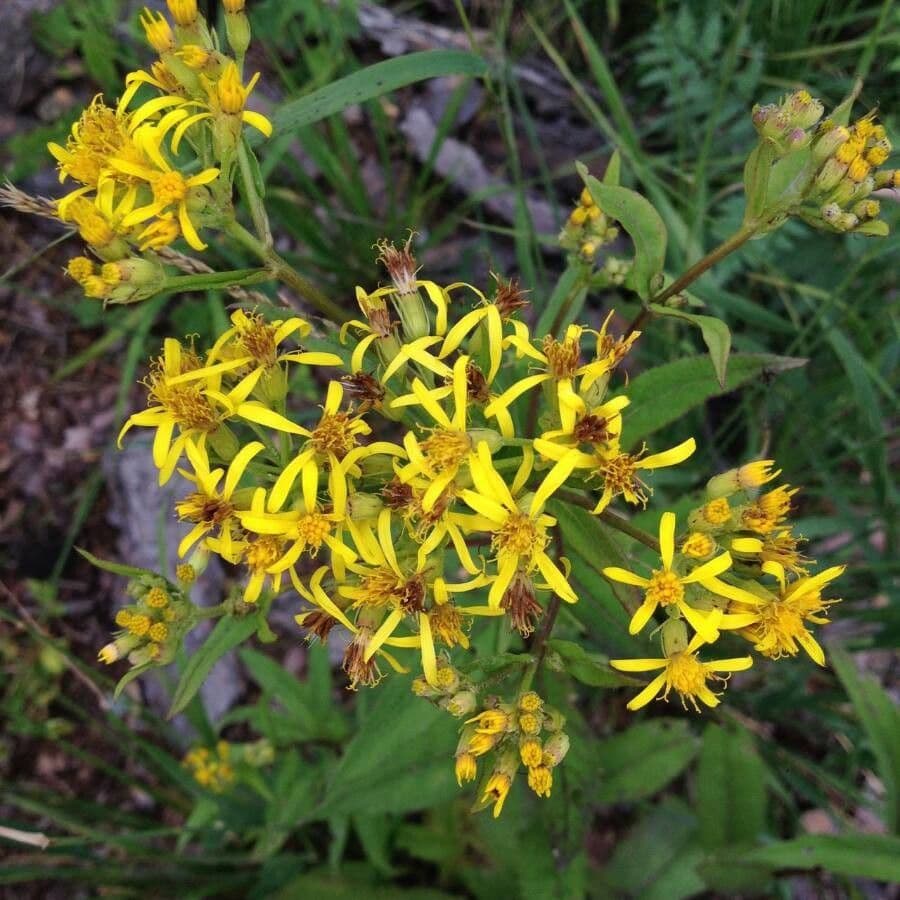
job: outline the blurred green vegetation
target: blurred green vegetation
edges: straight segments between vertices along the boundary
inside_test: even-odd
[[[50,748],[90,774],[85,789],[3,769],[3,826],[53,838],[45,851],[11,842],[0,865],[0,885],[63,884],[89,895],[102,889],[116,896],[367,897],[689,897],[705,892],[793,897],[792,878],[802,874],[815,895],[861,896],[855,878],[898,881],[899,714],[889,694],[858,666],[873,659],[887,682],[897,667],[883,658],[898,646],[897,491],[891,475],[896,436],[898,206],[884,203],[894,235],[884,240],[824,235],[795,222],[729,258],[693,286],[692,292],[732,328],[735,350],[807,358],[807,365],[714,399],[669,427],[661,442],[697,435],[700,451],[688,466],[658,473],[653,509],[644,515],[651,530],[664,503],[678,509],[710,473],[757,455],[772,455],[790,482],[802,486],[797,524],[823,562],[850,563],[828,650],[833,668],[818,670],[805,657],[756,667],[716,712],[698,719],[673,708],[635,720],[613,694],[546,673],[541,692],[571,710],[572,749],[549,801],[514,792],[503,818],[471,817],[452,779],[453,723],[410,695],[402,678],[347,698],[320,649],[310,650],[299,681],[258,649],[241,651],[252,686],[246,703],[212,723],[196,698],[185,712],[200,744],[266,738],[276,749],[273,763],[240,768],[236,787],[218,795],[203,788],[181,767],[185,736],[126,696],[104,708],[112,685],[75,642],[58,639],[66,598],[52,589],[29,622],[10,606],[1,611],[3,741],[8,760],[22,764],[22,748]],[[559,217],[579,190],[573,164],[547,143],[546,111],[525,91],[515,66],[540,63],[566,90],[560,121],[592,129],[592,149],[580,157],[596,172],[618,147],[625,181],[655,203],[670,232],[667,270],[674,276],[740,225],[740,166],[754,139],[748,108],[804,86],[833,106],[862,78],[858,111],[877,107],[889,134],[898,140],[900,19],[894,4],[824,0],[569,3],[478,3],[460,20],[465,4],[405,3],[393,11],[465,33],[464,25],[488,34],[479,46],[491,69],[474,120],[456,125],[471,82],[453,85],[425,162],[415,158],[398,126],[405,93],[367,101],[353,119],[337,115],[275,139],[261,151],[274,229],[293,241],[292,263],[348,305],[355,285],[377,283],[372,244],[417,229],[419,256],[439,259],[460,246],[454,278],[476,278],[499,260],[529,288],[536,306],[550,294],[561,265],[529,214],[528,197],[544,193]],[[250,9],[265,93],[275,102],[301,97],[380,58],[358,23],[356,3],[261,0]],[[221,298],[213,294],[104,314],[72,292],[47,302],[67,308],[79,326],[98,329],[97,342],[64,366],[69,375],[105,353],[121,358],[120,413],[140,363],[168,332],[210,336],[223,322]],[[35,26],[40,45],[59,58],[59,77],[113,93],[123,73],[148,58],[117,0],[89,5],[69,0]],[[560,620],[554,637],[577,641],[592,653],[616,653],[625,633],[624,614],[576,539],[584,526],[575,521],[570,546],[586,600]],[[447,139],[493,147],[516,212],[513,225],[496,220],[484,192],[464,195],[435,173],[437,155]],[[638,370],[703,351],[697,335],[666,318],[648,326],[636,352]],[[49,165],[38,148],[67,127],[66,119],[9,142],[11,177],[24,178]],[[49,583],[58,588],[70,548],[103,486],[99,470],[72,515],[73,527]],[[637,312],[632,299],[608,292],[587,298],[585,316],[594,321],[613,305],[625,317]]]

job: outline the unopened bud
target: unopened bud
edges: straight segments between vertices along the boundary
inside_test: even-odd
[[[661,639],[663,652],[666,657],[670,657],[685,650],[689,642],[687,628],[682,619],[668,619],[661,629]]]
[[[212,432],[208,434],[207,439],[209,445],[217,455],[224,462],[230,462],[237,454],[240,450],[241,446],[237,438],[231,430],[226,424],[222,423]]]
[[[196,23],[198,16],[197,0],[167,0],[167,4],[170,12],[176,24],[181,27],[186,28],[190,28]]]
[[[501,447],[503,443],[503,438],[497,431],[487,428],[476,428],[466,431],[471,440],[473,448],[477,448],[478,444],[482,442],[487,443],[489,450],[493,453]]]
[[[243,56],[248,49],[251,39],[251,30],[248,18],[243,10],[244,2],[237,3],[232,0],[231,4],[225,3],[226,14],[225,19],[226,33],[229,44],[237,56]],[[229,5],[240,7],[233,11],[229,9]]]
[[[853,206],[852,211],[860,220],[876,218],[880,212],[880,203],[876,200],[866,199],[858,202]]]
[[[849,130],[842,126],[837,126],[828,130],[817,139],[813,147],[813,158],[817,161],[823,161],[830,157],[849,139],[850,135]]]
[[[815,185],[821,192],[828,192],[835,188],[843,178],[847,170],[847,165],[838,161],[835,157],[829,157],[825,162],[815,178]]]
[[[548,738],[544,744],[543,749],[543,764],[551,768],[559,765],[568,753],[570,746],[570,740],[568,736],[565,732],[559,731]]]
[[[449,713],[455,717],[460,718],[471,713],[477,707],[477,699],[475,693],[469,690],[456,692],[448,701],[445,708]]]

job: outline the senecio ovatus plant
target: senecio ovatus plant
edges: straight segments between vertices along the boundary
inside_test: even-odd
[[[524,768],[530,790],[547,797],[569,746],[564,715],[532,690],[560,605],[593,602],[578,593],[551,504],[576,504],[655,553],[647,567],[605,567],[607,580],[635,587],[629,631],[649,634],[661,648],[654,658],[610,660],[624,684],[638,684],[633,673],[651,674],[627,706],[635,711],[657,697],[697,709],[717,706],[731,673],[751,668],[754,653],[774,660],[804,651],[821,666],[825,656],[813,633],[835,600],[822,597],[843,566],[812,573],[790,521],[792,495],[771,459],[757,459],[708,480],[705,497],[684,519],[662,510],[657,539],[617,511],[646,507],[654,470],[684,464],[696,450],[694,438],[672,447],[629,447],[622,438],[630,401],[621,365],[650,319],[669,314],[688,319],[685,288],[719,258],[795,216],[824,231],[885,234],[874,191],[898,185],[898,172],[883,169],[892,147],[871,113],[848,126],[849,100],[823,121],[823,105],[802,90],[752,113],[760,139],[745,165],[746,216],[738,232],[673,282],[664,277],[665,229],[649,202],[619,185],[617,156],[601,182],[580,168],[586,185],[559,238],[569,260],[553,322],[535,332],[527,308],[543,314],[543,301],[501,276],[488,287],[423,279],[409,242],[378,247],[389,280],[382,287],[357,287],[358,317],[346,321],[342,307],[323,295],[274,252],[256,160],[245,130],[271,135],[271,121],[245,107],[257,75],[245,83],[242,63],[251,36],[241,0],[223,2],[229,55],[192,0],[167,0],[172,20],[147,10],[140,20],[158,57],[149,70],[131,73],[114,108],[97,96],[74,125],[65,146],[50,144],[62,181],[75,189],[53,203],[6,188],[7,203],[70,223],[88,247],[67,269],[88,295],[115,304],[203,286],[227,287],[241,302],[209,350],[169,337],[146,376],[147,408],[129,417],[120,434],[148,428],[161,485],[179,471],[192,485],[174,511],[191,528],[180,545],[176,580],[110,563],[130,578],[130,603],[116,614],[117,635],[99,654],[105,664],[125,659],[134,667],[123,680],[173,660],[187,633],[203,618],[257,622],[260,637],[272,639],[264,618],[275,599],[298,606],[297,626],[323,643],[346,631],[343,665],[351,689],[376,686],[386,672],[416,672],[411,690],[461,721],[454,771],[460,784],[482,777],[475,806],[500,812],[515,777]],[[614,334],[612,311],[598,330],[574,322],[579,287],[589,283],[631,287],[642,299],[642,312],[624,333]],[[310,318],[282,313],[243,286],[268,279],[281,280],[314,311],[340,325],[339,340],[324,343]],[[499,671],[464,652],[485,619],[519,634],[527,650]],[[262,268],[221,274],[172,247],[180,241],[199,254],[217,230],[260,258]],[[196,607],[190,588],[212,553],[245,573],[239,590],[215,607]],[[186,763],[199,777],[223,791],[234,777],[223,746],[190,755]],[[621,227],[635,238],[635,258],[595,260]],[[726,632],[746,643],[747,654],[723,659],[714,646]],[[232,199],[236,186],[249,209],[253,232],[238,223]],[[321,384],[320,402],[296,403],[296,385]]]

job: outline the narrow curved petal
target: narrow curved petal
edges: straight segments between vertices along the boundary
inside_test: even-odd
[[[662,515],[659,527],[659,535],[662,564],[666,570],[671,570],[674,557],[675,541],[676,517],[674,513],[666,511]]]

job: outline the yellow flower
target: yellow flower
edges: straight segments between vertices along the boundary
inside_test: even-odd
[[[626,705],[631,710],[638,710],[655,698],[662,691],[663,700],[668,700],[669,692],[673,689],[678,693],[684,706],[689,701],[696,711],[700,711],[696,701],[701,700],[707,707],[716,707],[719,703],[718,695],[706,685],[710,679],[716,679],[724,685],[728,679],[717,674],[746,670],[753,664],[750,656],[701,663],[696,651],[705,642],[698,632],[684,650],[678,651],[665,658],[655,659],[610,660],[610,665],[623,672],[644,672],[660,669],[664,670],[657,676]]]
[[[603,573],[608,579],[643,588],[645,592],[644,601],[633,616],[629,628],[630,634],[638,634],[660,606],[674,606],[706,642],[714,642],[718,636],[717,619],[703,614],[688,602],[684,586],[698,583],[713,593],[733,599],[752,598],[745,592],[717,580],[717,576],[729,569],[733,561],[728,551],[680,576],[674,567],[676,516],[671,512],[666,512],[661,516],[659,534],[662,567],[653,571],[649,579],[618,567],[605,567]]]
[[[358,579],[357,583],[340,585],[338,592],[358,606],[390,609],[366,648],[367,659],[371,657],[393,634],[405,617],[411,618],[418,626],[418,637],[412,636],[413,645],[420,647],[424,675],[429,685],[438,686],[438,673],[435,646],[435,632],[447,643],[468,644],[456,616],[485,616],[502,615],[502,610],[480,606],[452,607],[455,622],[442,622],[444,610],[453,594],[471,591],[488,583],[483,574],[462,583],[447,583],[442,571],[436,572],[430,558],[420,547],[415,561],[404,558],[402,564],[398,557],[391,526],[391,511],[385,508],[379,515],[377,525],[377,540],[370,539],[358,529],[352,529],[356,545],[365,563],[348,562],[347,567]]]
[[[206,106],[206,111],[192,114],[183,119],[173,133],[172,144],[173,152],[177,153],[180,143],[188,129],[198,122],[221,116],[231,116],[261,132],[266,137],[270,137],[273,132],[273,126],[270,120],[260,113],[245,108],[247,99],[258,81],[261,73],[255,73],[246,86],[242,84],[240,74],[235,62],[229,60],[225,65],[219,77],[214,81],[201,76],[207,95],[206,104],[191,100],[191,106]]]
[[[185,450],[194,470],[193,476],[189,476],[196,484],[198,490],[176,503],[176,511],[180,518],[196,524],[179,544],[178,553],[183,558],[195,542],[216,528],[222,548],[222,555],[227,559],[234,555],[232,544],[232,527],[237,517],[237,511],[233,502],[233,496],[248,465],[263,448],[263,443],[252,442],[243,447],[234,457],[225,472],[221,469],[210,470],[209,459],[204,446],[189,439],[185,442]],[[218,488],[224,473],[224,483]]]
[[[622,495],[628,503],[646,505],[648,488],[638,475],[639,471],[648,471],[681,463],[692,455],[697,447],[694,438],[690,438],[669,450],[647,456],[619,452],[617,440],[609,449],[598,444],[592,453],[574,451],[574,468],[590,470],[590,476],[602,480],[603,491],[593,511],[597,515],[606,508],[615,496]],[[545,458],[560,461],[572,452],[571,447],[541,438],[534,440],[534,448]]]
[[[290,422],[260,403],[250,410],[244,409],[241,415],[256,423],[303,436],[306,440],[297,456],[284,468],[269,493],[267,507],[270,512],[276,512],[282,508],[297,479],[304,483],[318,483],[323,466],[328,472],[329,493],[335,514],[341,518],[345,515],[348,493],[347,474],[358,476],[360,472],[356,464],[360,460],[379,453],[396,455],[403,452],[400,448],[388,442],[376,442],[367,446],[359,445],[359,437],[371,433],[371,429],[361,416],[342,410],[343,386],[339,381],[330,381],[323,412],[318,424],[311,430]]]
[[[493,817],[497,818],[500,814],[511,787],[512,779],[506,772],[496,771],[490,777],[484,788],[481,800],[481,804],[488,805],[493,804]]]
[[[552,468],[524,507],[514,496],[525,482],[530,471],[531,453],[527,454],[511,490],[493,467],[490,452],[485,442],[480,442],[468,464],[476,490],[462,490],[460,497],[477,513],[488,521],[492,537],[492,547],[496,553],[497,573],[493,578],[488,600],[489,606],[500,607],[502,598],[518,572],[528,574],[538,569],[551,589],[567,602],[577,602],[577,596],[564,575],[545,551],[550,539],[546,530],[556,524],[556,519],[543,513],[543,507],[552,494],[569,476],[573,467],[565,460]]]
[[[220,390],[216,376],[201,384],[195,383],[172,385],[170,380],[201,365],[194,351],[186,351],[177,340],[169,338],[164,341],[164,355],[153,362],[147,383],[150,407],[129,417],[118,436],[119,447],[128,430],[134,426],[151,427],[157,429],[153,444],[153,462],[160,470],[160,484],[166,483],[171,475],[188,439],[203,435],[214,436],[226,418],[241,414],[241,410],[251,405],[245,401],[259,379],[259,372],[250,373],[225,395]],[[176,427],[180,433],[172,442]]]
[[[404,673],[409,671],[381,646],[372,653],[367,653],[374,635],[371,628],[367,626],[359,627],[350,620],[345,613],[324,590],[322,582],[329,570],[328,566],[322,566],[313,573],[308,587],[301,582],[292,568],[290,572],[292,583],[301,597],[343,625],[354,636],[353,651],[348,646],[348,653],[345,657],[345,670],[354,682],[351,687],[355,688],[355,682],[374,683],[365,679],[375,677],[376,663],[374,657],[375,653],[386,660],[395,672]],[[387,637],[381,643],[387,646],[410,648],[419,646],[418,636],[401,638]],[[306,614],[300,614],[294,618],[302,626]]]
[[[163,14],[144,8],[140,18],[148,42],[154,50],[161,54],[174,49],[176,45],[175,37],[170,25]]]
[[[295,333],[305,336],[312,329],[307,320],[297,317],[269,322],[257,314],[238,309],[231,316],[232,327],[226,330],[217,340],[208,354],[208,364],[176,378],[172,384],[185,383],[212,375],[230,372],[250,366],[267,372],[285,362],[295,362],[311,366],[334,366],[343,364],[339,355],[333,353],[313,351],[280,351],[280,344]]]
[[[540,350],[534,345],[527,327],[523,322],[512,321],[514,333],[506,338],[504,343],[515,348],[519,357],[527,356],[540,364],[545,371],[524,377],[510,387],[486,407],[485,416],[494,416],[498,409],[506,409],[519,397],[546,382],[553,381],[556,385],[556,397],[562,429],[569,432],[574,426],[576,413],[584,409],[585,402],[574,389],[574,379],[580,378],[580,389],[585,391],[611,370],[611,360],[607,357],[594,359],[586,364],[581,361],[581,340],[583,333],[590,330],[575,324],[569,325],[561,341],[549,335],[544,338]]]
[[[192,26],[196,23],[198,16],[197,0],[167,0],[167,4],[170,12],[174,20],[178,26],[188,28]]]
[[[267,569],[268,574],[278,574],[294,566],[304,552],[315,558],[323,543],[330,549],[334,557],[338,557],[345,563],[352,563],[358,556],[334,533],[344,520],[343,512],[323,512],[318,502],[318,470],[313,469],[314,478],[304,478],[302,482],[302,505],[297,509],[285,512],[265,512],[259,502],[254,509],[236,513],[243,528],[250,532],[263,535],[277,535],[291,542],[281,555]]]
[[[541,436],[541,441],[551,441],[570,448],[577,448],[584,444],[591,445],[591,451],[584,453],[597,459],[608,451],[611,456],[615,456],[618,451],[618,441],[621,434],[622,424],[621,411],[630,404],[628,397],[621,395],[602,404],[590,407],[585,406],[577,410],[569,428],[563,428],[544,432]],[[579,458],[583,464],[585,459]]]
[[[530,789],[539,797],[549,797],[551,793],[553,778],[552,772],[549,767],[542,765],[529,767],[528,774],[528,784]]]
[[[455,774],[457,782],[460,787],[466,782],[473,781],[477,775],[477,761],[474,755],[468,752],[464,751],[457,754],[455,758]]]
[[[417,404],[422,407],[436,424],[426,439],[420,442],[412,431],[406,431],[403,442],[410,462],[397,472],[401,482],[408,482],[419,475],[430,481],[422,500],[422,507],[426,512],[431,510],[449,485],[454,482],[461,468],[473,456],[473,441],[467,430],[467,382],[466,369],[468,358],[460,355],[452,369],[452,391],[454,410],[452,418],[437,401],[447,396],[446,390],[429,391],[418,377],[413,380],[412,394],[396,398],[391,405],[396,408]]]
[[[775,660],[786,655],[796,655],[800,646],[820,667],[825,665],[824,652],[809,630],[807,623],[824,624],[830,621],[824,614],[829,606],[840,600],[822,600],[821,591],[844,572],[845,566],[831,567],[813,576],[801,577],[792,582],[787,582],[784,568],[779,562],[765,561],[762,567],[764,572],[774,576],[779,584],[777,594],[767,590],[760,593],[765,599],[750,606],[749,611],[757,619],[740,633],[753,643],[756,651]]]
[[[219,168],[207,168],[194,175],[187,177],[175,168],[162,153],[161,146],[166,132],[178,118],[171,113],[158,125],[143,125],[134,134],[134,140],[147,156],[148,164],[141,165],[120,157],[112,157],[109,165],[115,170],[146,182],[152,190],[152,202],[133,210],[123,221],[124,227],[131,227],[152,218],[161,216],[173,209],[177,214],[181,231],[189,245],[194,249],[200,251],[207,249],[207,245],[201,240],[191,219],[188,203],[192,191],[213,182],[219,175]],[[174,110],[180,116],[186,115],[183,110]]]
[[[798,488],[791,489],[789,485],[783,485],[760,496],[755,503],[742,509],[741,520],[743,526],[748,529],[764,535],[772,532],[781,525],[790,513],[792,497],[799,492]]]

